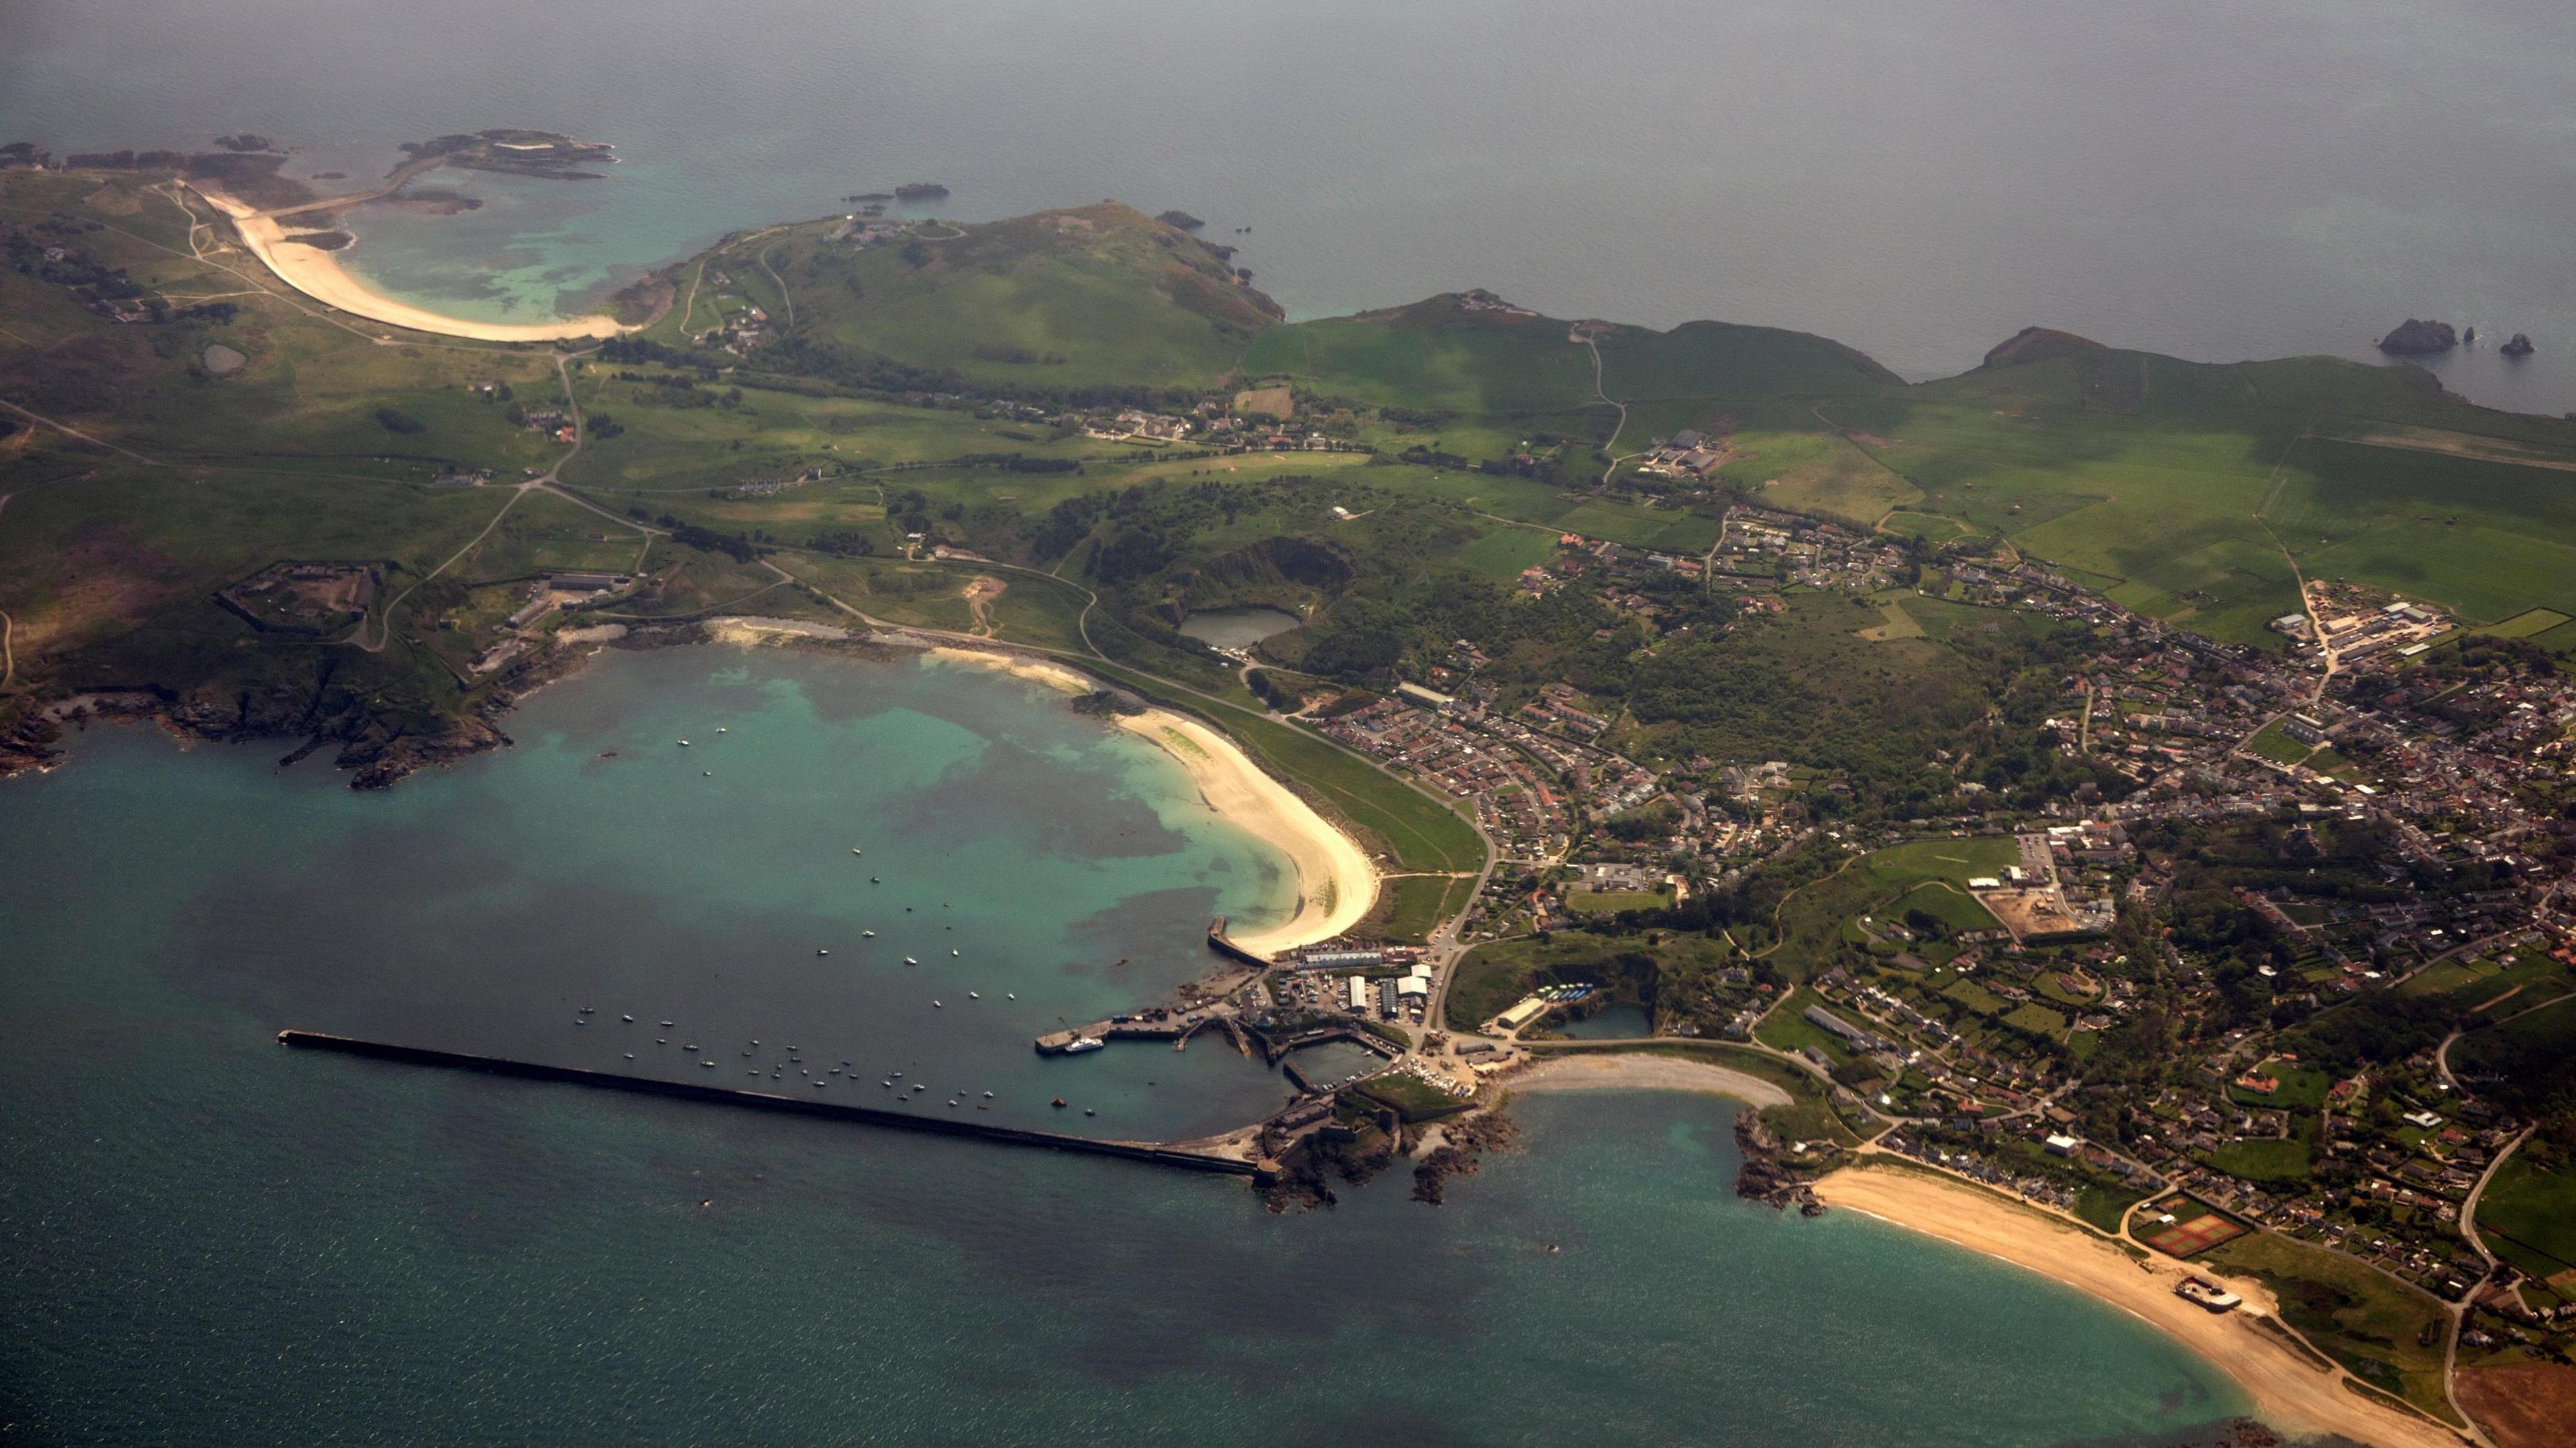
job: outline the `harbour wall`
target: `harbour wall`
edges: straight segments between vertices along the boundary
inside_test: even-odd
[[[1144,1143],[1114,1141],[790,1096],[777,1093],[681,1081],[661,1080],[289,1029],[279,1032],[280,1045],[414,1065],[436,1067],[853,1122],[890,1129],[1117,1158],[1201,1172],[1253,1177],[1258,1168],[1250,1161]]]

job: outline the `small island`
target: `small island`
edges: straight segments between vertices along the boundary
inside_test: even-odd
[[[2397,356],[2436,355],[2452,351],[2460,344],[2459,334],[2450,324],[2433,320],[2409,319],[2380,339],[2376,345],[2380,351]]]

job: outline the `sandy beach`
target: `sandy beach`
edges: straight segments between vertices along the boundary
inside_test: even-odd
[[[496,342],[537,342],[614,337],[625,330],[610,316],[596,315],[541,324],[517,325],[480,322],[446,316],[374,293],[342,266],[336,253],[289,241],[281,224],[225,192],[199,183],[192,188],[229,217],[246,247],[284,283],[316,301],[357,316],[419,332]]]
[[[1252,763],[1229,738],[1197,720],[1165,709],[1150,709],[1141,714],[1116,717],[1118,726],[1157,745],[1183,766],[1209,808],[1286,856],[1296,876],[1298,899],[1290,917],[1269,929],[1231,935],[1235,945],[1263,956],[1333,938],[1351,929],[1373,907],[1379,875],[1364,851],[1293,792]],[[1102,686],[1072,667],[1018,655],[940,647],[927,651],[933,660],[1000,671],[1071,694],[1089,693]]]
[[[1757,1107],[1791,1105],[1791,1097],[1779,1087],[1754,1075],[1686,1057],[1650,1053],[1601,1051],[1552,1056],[1508,1083],[1513,1092],[1623,1089],[1683,1091],[1726,1095]]]
[[[1863,1165],[1833,1172],[1816,1183],[1816,1195],[1832,1206],[1862,1212],[2029,1269],[2129,1312],[2174,1338],[2234,1380],[2255,1403],[2258,1415],[2275,1428],[2296,1433],[2336,1433],[2375,1448],[2455,1448],[2463,1440],[2447,1430],[2346,1390],[2339,1374],[2321,1371],[2253,1321],[2251,1315],[2273,1311],[2273,1300],[2260,1284],[2199,1271],[2246,1298],[2246,1306],[2231,1314],[2215,1315],[2172,1295],[2186,1268],[2158,1257],[2146,1268],[2094,1235],[1960,1183],[1916,1171]]]

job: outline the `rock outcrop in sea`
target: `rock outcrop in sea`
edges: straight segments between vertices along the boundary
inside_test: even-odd
[[[1825,1206],[1813,1195],[1810,1176],[1787,1162],[1785,1144],[1754,1109],[1748,1107],[1737,1116],[1734,1130],[1742,1163],[1736,1187],[1737,1196],[1783,1208],[1796,1204],[1808,1216],[1822,1215]]]
[[[2450,324],[2433,320],[2409,319],[2381,339],[2376,345],[2381,352],[2401,356],[2437,355],[2453,350],[2459,343],[2458,334]]]
[[[2536,349],[2527,334],[2517,332],[2511,336],[2507,343],[2501,349],[2502,356],[2519,357],[2531,355]]]

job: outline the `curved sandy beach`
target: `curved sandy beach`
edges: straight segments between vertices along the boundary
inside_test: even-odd
[[[286,240],[280,223],[219,189],[196,184],[192,188],[230,218],[243,243],[280,281],[318,302],[367,319],[421,332],[495,342],[536,342],[613,337],[626,330],[608,315],[595,315],[543,324],[517,325],[477,322],[436,313],[374,293],[343,267],[335,253]]]
[[[2459,1448],[2460,1436],[2345,1389],[2339,1373],[2318,1369],[2254,1321],[2252,1314],[2273,1311],[2273,1299],[2259,1284],[2193,1268],[2245,1297],[2246,1308],[2216,1316],[2173,1295],[2173,1286],[2188,1270],[2159,1257],[2145,1268],[2099,1237],[1966,1185],[1917,1171],[1864,1165],[1831,1172],[1814,1186],[1819,1198],[2032,1270],[2131,1313],[2172,1337],[2233,1379],[2255,1403],[2260,1417],[2276,1428],[2299,1433],[2335,1433],[2375,1448]]]
[[[1295,874],[1298,898],[1290,917],[1269,929],[1230,936],[1235,946],[1264,956],[1343,935],[1365,917],[1377,898],[1378,872],[1363,850],[1293,792],[1253,764],[1229,738],[1197,720],[1162,708],[1116,718],[1117,725],[1161,747],[1188,772],[1203,801],[1220,816],[1286,856]],[[942,646],[928,651],[930,659],[1003,671],[1071,694],[1089,693],[1103,686],[1074,668],[1024,656]]]
[[[1724,1095],[1757,1107],[1787,1106],[1793,1103],[1788,1093],[1778,1086],[1753,1075],[1703,1061],[1656,1053],[1602,1051],[1553,1055],[1508,1083],[1511,1091],[1613,1090],[1617,1089],[1681,1091]]]

